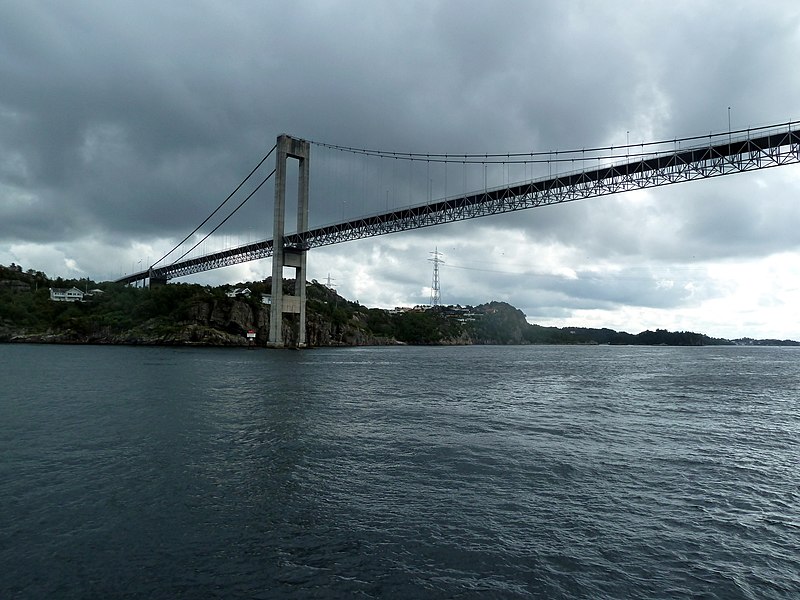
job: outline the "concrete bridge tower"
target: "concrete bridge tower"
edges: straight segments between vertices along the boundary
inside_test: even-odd
[[[295,314],[299,316],[297,347],[306,347],[306,258],[307,248],[285,245],[285,236],[286,162],[288,158],[297,159],[299,163],[296,224],[298,233],[308,229],[309,170],[310,143],[306,141],[283,134],[277,137],[276,157],[272,271],[270,327],[268,342],[269,347],[280,348],[284,347],[282,324],[284,313]],[[295,268],[295,287],[293,295],[283,294],[283,266]]]

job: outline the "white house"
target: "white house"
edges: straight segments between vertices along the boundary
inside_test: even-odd
[[[74,287],[69,289],[61,288],[49,288],[51,301],[76,302],[82,302],[84,297],[84,292]]]
[[[234,288],[226,292],[226,295],[230,298],[245,297],[249,297],[251,294],[251,289],[244,287],[246,288]]]

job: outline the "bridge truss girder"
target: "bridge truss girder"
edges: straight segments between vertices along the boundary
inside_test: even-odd
[[[729,139],[724,142],[664,152],[618,164],[606,165],[450,198],[316,228],[284,237],[284,245],[304,250],[349,241],[498,214],[620,193],[792,164],[800,163],[800,128],[792,128],[791,124],[786,129],[743,139]],[[272,239],[258,242],[134,274],[118,280],[129,283],[149,278],[168,279],[273,256]]]
[[[727,143],[672,152],[616,165],[605,166],[461,196],[318,228],[288,237],[289,242],[310,248],[396,232],[589,198],[784,165],[800,163],[800,130]]]

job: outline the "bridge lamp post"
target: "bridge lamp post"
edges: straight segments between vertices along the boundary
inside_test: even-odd
[[[731,143],[731,107],[729,106],[727,110],[728,110],[728,119],[729,139],[729,146]]]

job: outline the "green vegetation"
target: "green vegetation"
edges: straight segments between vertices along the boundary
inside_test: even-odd
[[[0,266],[0,341],[89,343],[245,345],[247,331],[256,331],[256,344],[262,345],[266,342],[269,326],[269,307],[262,302],[262,294],[270,294],[270,280],[214,288],[188,284],[171,284],[150,289],[84,279],[78,280],[49,279],[43,272]],[[307,284],[307,337],[310,346],[392,344],[606,344],[698,346],[735,343],[692,332],[646,331],[635,335],[606,329],[544,327],[529,324],[521,311],[503,302],[492,302],[478,306],[420,307],[390,311],[366,307],[343,298],[317,281]],[[50,288],[73,288],[87,293],[83,302],[57,302],[50,299]],[[747,338],[735,342],[748,345],[800,345],[796,341],[754,340]],[[286,316],[283,330],[291,335],[291,316]],[[285,281],[284,290],[291,294],[295,282]]]
[[[160,323],[164,330],[187,318],[186,310],[195,299],[206,294],[205,289],[195,285],[171,285],[151,290],[110,283],[97,283],[88,279],[77,280],[49,279],[41,272],[21,272],[12,267],[0,267],[0,341],[3,337],[47,334],[78,338],[100,338],[126,334],[148,321],[152,327]],[[87,294],[84,302],[55,302],[50,299],[50,288],[77,288]]]

